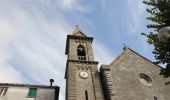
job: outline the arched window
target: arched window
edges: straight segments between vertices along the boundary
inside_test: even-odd
[[[79,45],[77,49],[77,55],[79,60],[86,60],[86,53],[85,49],[83,45]]]

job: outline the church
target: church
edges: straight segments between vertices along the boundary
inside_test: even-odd
[[[102,64],[99,71],[97,67],[98,65],[98,61],[95,61],[92,47],[93,37],[89,37],[81,31],[79,27],[77,26],[73,33],[69,35],[67,35],[66,46],[65,54],[67,55],[67,59],[65,75],[66,83],[66,100],[170,100],[170,78],[164,78],[159,75],[161,68],[160,66],[156,65],[130,48],[125,46],[121,54],[109,64]]]

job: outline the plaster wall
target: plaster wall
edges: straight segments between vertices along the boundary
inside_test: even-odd
[[[37,99],[35,100],[54,100],[55,94],[55,90],[53,89],[43,89],[39,88],[37,92]]]
[[[38,87],[36,99],[34,98],[29,98],[27,97],[29,89],[28,87],[17,87],[11,86],[10,88],[9,86],[7,92],[5,96],[0,96],[0,100],[54,100],[55,92],[55,90],[53,89],[39,88]]]

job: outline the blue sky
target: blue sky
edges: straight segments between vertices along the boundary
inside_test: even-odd
[[[123,51],[123,44],[125,44],[137,52],[150,60],[154,60],[152,53],[152,46],[148,45],[145,37],[140,35],[141,32],[148,32],[146,25],[150,22],[147,22],[146,18],[148,15],[145,10],[147,6],[143,4],[141,0],[0,0],[0,68],[0,82],[42,84],[49,85],[49,79],[51,78],[55,79],[55,84],[61,86],[60,96],[60,100],[64,100],[65,88],[65,84],[64,75],[66,62],[65,47],[66,38],[67,34],[71,34],[75,28],[76,24],[80,26],[82,31],[89,36],[94,37],[93,47],[96,61],[97,60],[102,64],[109,64],[117,56]]]

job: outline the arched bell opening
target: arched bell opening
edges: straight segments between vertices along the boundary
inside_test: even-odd
[[[86,54],[85,47],[83,45],[79,45],[77,48],[77,55],[79,60],[86,60]]]

